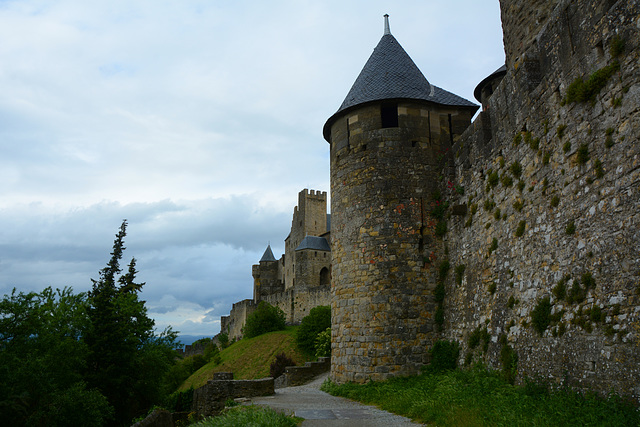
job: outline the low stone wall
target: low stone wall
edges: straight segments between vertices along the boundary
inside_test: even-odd
[[[284,376],[285,378],[282,384],[283,387],[292,386],[296,386],[304,384],[308,382],[318,375],[325,372],[329,371],[330,367],[330,357],[320,357],[317,362],[308,362],[303,366],[291,366],[286,368]]]
[[[226,400],[242,397],[247,397],[266,396],[274,394],[274,379],[269,377],[255,380],[233,380],[233,373],[218,373],[214,375],[214,379],[207,382],[207,384],[195,390],[193,396],[193,403],[192,410],[200,417],[212,416],[218,414],[225,406]]]

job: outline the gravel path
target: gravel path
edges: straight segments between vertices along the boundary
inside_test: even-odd
[[[319,376],[311,382],[302,386],[279,388],[274,396],[251,398],[248,403],[268,406],[274,409],[289,414],[293,414],[306,420],[302,424],[303,427],[326,426],[368,427],[413,426],[417,425],[407,418],[389,413],[373,406],[363,404],[343,398],[332,396],[319,390],[320,386],[328,376],[328,372]]]

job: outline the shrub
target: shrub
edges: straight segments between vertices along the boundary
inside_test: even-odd
[[[520,221],[517,228],[515,232],[515,236],[517,237],[521,237],[524,234],[526,226],[526,222],[527,221],[523,220],[521,221]]]
[[[445,295],[445,289],[444,284],[443,282],[439,282],[435,288],[434,291],[435,300],[437,303],[441,303],[444,301]]]
[[[550,205],[552,207],[557,207],[559,204],[560,200],[559,196],[555,195],[554,195],[551,200]]]
[[[446,221],[442,220],[441,220],[436,224],[435,231],[436,236],[443,236],[447,231],[447,225]]]
[[[513,143],[516,146],[518,146],[522,140],[522,132],[521,134],[520,132],[515,135],[514,134]]]
[[[439,269],[439,281],[443,281],[446,277],[450,268],[450,264],[448,260],[444,259],[440,264]]]
[[[618,35],[616,35],[616,36],[612,38],[610,46],[610,53],[613,58],[617,58],[618,57],[624,52],[625,46],[625,40],[623,39]]]
[[[222,333],[218,334],[218,341],[222,349],[224,349],[228,347],[230,343],[229,342],[229,338],[227,333]]]
[[[488,249],[489,253],[490,254],[498,248],[498,242],[497,238],[493,238],[492,242]]]
[[[595,288],[596,284],[595,283],[595,279],[593,279],[591,272],[586,271],[588,272],[583,273],[581,280],[582,284],[586,287],[584,288],[588,290],[591,288]]]
[[[586,297],[586,290],[581,287],[577,281],[574,281],[572,287],[569,292],[567,296],[567,302],[570,304],[583,302]]]
[[[512,206],[516,211],[521,212],[524,205],[524,203],[523,201],[518,199],[518,200],[515,201]]]
[[[538,301],[536,307],[531,311],[532,325],[537,332],[542,336],[549,325],[550,324],[551,308],[550,298],[547,296]]]
[[[560,139],[562,139],[567,126],[565,124],[561,124],[557,127],[556,131],[559,138]]]
[[[488,285],[488,289],[489,293],[493,295],[495,293],[497,286],[494,280]]]
[[[517,373],[517,369],[518,357],[517,353],[512,347],[505,343],[501,349],[501,360],[503,368],[502,373],[503,378],[510,384],[514,384]]]
[[[438,327],[439,330],[441,330],[444,323],[444,310],[441,303],[437,307],[434,318],[435,322]]]
[[[511,164],[509,169],[514,178],[520,178],[520,177],[522,173],[522,168],[521,164],[517,161],[515,161]]]
[[[489,170],[488,179],[488,183],[491,187],[492,188],[496,186],[498,184],[499,180],[499,175],[497,171]]]
[[[316,337],[322,332],[331,327],[331,311],[329,306],[319,306],[310,310],[309,315],[303,318],[299,327],[296,333],[296,341],[300,349],[304,352],[310,355],[314,355],[316,350],[315,347]]]
[[[243,328],[242,331],[245,338],[252,338],[263,334],[269,332],[285,329],[285,314],[280,308],[272,306],[265,301],[261,301],[258,306],[255,312],[249,315]]]
[[[315,353],[316,357],[329,357],[331,353],[331,328],[329,327],[323,331],[318,334],[315,341]]]
[[[271,377],[276,378],[284,374],[286,367],[291,366],[296,366],[295,362],[289,357],[285,353],[281,353],[275,356],[275,360],[271,363],[269,372]]]
[[[439,340],[435,342],[431,350],[431,369],[436,372],[454,370],[457,368],[457,364],[460,352],[460,348],[458,343],[454,341]]]
[[[570,276],[569,275],[565,275],[557,284],[553,289],[552,291],[554,295],[558,300],[562,300],[565,298],[566,294],[566,284],[570,278]]]
[[[482,341],[483,345],[483,350],[487,352],[489,342],[491,337],[488,332],[486,327],[484,328],[477,327],[469,336],[468,344],[470,349],[475,349]]]
[[[589,159],[590,158],[589,151],[587,144],[581,144],[578,149],[577,152],[577,157],[576,159],[578,163],[582,165],[586,163]]]
[[[594,163],[594,168],[596,175],[597,178],[599,179],[603,177],[604,176],[604,172],[601,161],[598,159],[596,159]]]
[[[571,142],[568,141],[563,144],[563,150],[565,154],[569,152],[571,149]]]
[[[612,63],[592,73],[585,82],[582,77],[578,77],[569,85],[563,102],[566,103],[585,102],[589,101],[593,102],[600,91],[606,84],[609,79],[615,72],[619,70],[620,66],[619,62],[617,60]]]
[[[568,223],[565,230],[565,231],[567,235],[572,235],[574,234],[576,229],[574,221],[573,220],[569,222]]]

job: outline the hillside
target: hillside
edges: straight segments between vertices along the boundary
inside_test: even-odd
[[[288,327],[287,330],[268,333],[251,339],[243,339],[231,345],[220,353],[222,361],[218,366],[212,362],[202,367],[192,375],[180,386],[178,390],[186,390],[191,387],[197,388],[205,384],[211,378],[215,372],[234,372],[234,379],[251,379],[268,377],[270,364],[274,361],[276,355],[283,352],[293,359],[298,366],[309,360],[299,351],[295,342],[295,332],[298,327]]]

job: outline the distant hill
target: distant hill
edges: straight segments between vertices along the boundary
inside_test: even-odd
[[[284,331],[278,331],[269,333],[250,339],[243,339],[233,344],[220,353],[222,361],[218,366],[212,362],[199,369],[180,386],[178,390],[185,390],[191,387],[197,388],[205,384],[208,380],[213,378],[214,372],[234,372],[234,379],[248,379],[263,378],[269,376],[269,368],[276,355],[283,352],[294,360],[297,365],[302,365],[308,360],[298,348],[294,338],[297,327],[289,327]]]
[[[197,335],[180,335],[178,336],[178,340],[183,346],[186,345],[191,345],[191,344],[199,339],[204,338],[212,338],[211,336]]]

